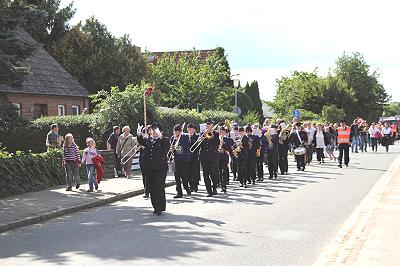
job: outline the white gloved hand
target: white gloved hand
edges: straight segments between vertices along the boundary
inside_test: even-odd
[[[138,135],[142,134],[143,126],[139,126],[141,125],[138,123],[137,130],[137,135]]]
[[[159,138],[163,137],[162,136],[162,134],[160,130],[158,129],[160,128],[156,128],[155,131]]]

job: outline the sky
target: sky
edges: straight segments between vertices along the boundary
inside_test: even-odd
[[[400,67],[400,37],[399,32],[400,18],[399,12],[400,2],[387,0],[376,1],[342,0],[331,1],[319,0],[281,0],[277,1],[263,0],[232,1],[224,0],[204,0],[200,1],[184,0],[112,0],[75,0],[74,5],[77,10],[76,14],[71,21],[72,25],[93,15],[105,25],[111,33],[117,36],[128,34],[135,45],[150,51],[167,51],[199,49],[212,49],[218,46],[225,48],[233,75],[239,73],[242,85],[247,81],[258,80],[261,98],[265,100],[272,100],[276,90],[276,79],[290,74],[293,70],[312,71],[317,67],[319,75],[325,75],[335,64],[336,59],[345,53],[350,54],[356,51],[362,53],[372,70],[378,70],[381,75],[380,80],[394,101],[400,101],[400,90],[398,86]],[[68,4],[71,0],[62,0],[62,5]]]

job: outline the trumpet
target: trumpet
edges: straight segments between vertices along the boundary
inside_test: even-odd
[[[285,128],[281,129],[281,131],[279,135],[279,144],[283,145],[284,141],[289,137],[290,133],[290,128],[292,127],[289,123]]]
[[[215,137],[213,132],[214,132],[218,125],[217,123],[212,129],[213,130],[209,131],[208,130],[202,133],[202,134],[194,144],[190,147],[189,151],[192,153],[196,151],[200,146],[204,140],[204,139],[208,139],[209,140]]]

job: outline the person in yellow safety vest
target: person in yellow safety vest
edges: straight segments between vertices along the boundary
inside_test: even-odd
[[[337,130],[337,139],[336,141],[339,148],[339,155],[338,160],[339,164],[338,167],[342,168],[342,163],[343,157],[344,155],[344,164],[345,164],[347,168],[350,160],[349,157],[349,149],[351,145],[352,139],[352,135],[351,128],[347,126],[346,127],[346,123],[345,119],[340,121],[340,126]]]

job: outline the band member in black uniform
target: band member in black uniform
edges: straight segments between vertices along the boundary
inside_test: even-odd
[[[286,174],[287,176],[288,172],[288,153],[289,149],[290,137],[291,126],[290,124],[286,125],[286,124],[283,120],[279,125],[278,133],[279,137],[278,154],[279,158],[278,160],[279,164],[279,168],[282,175]]]
[[[176,184],[176,190],[177,194],[173,198],[182,198],[183,195],[182,190],[182,184],[188,195],[191,195],[191,190],[190,190],[188,181],[189,179],[189,167],[190,151],[189,153],[190,144],[189,135],[182,133],[182,128],[179,124],[174,126],[174,136],[170,140],[170,148],[169,155],[170,159],[174,158],[173,159],[175,163],[174,172]]]
[[[200,179],[200,168],[199,153],[198,149],[197,149],[190,153],[189,168],[189,182],[190,188],[192,192],[197,192]],[[192,124],[188,124],[187,129],[189,134],[190,146],[191,146],[198,140],[199,136],[196,132],[195,126]]]
[[[229,164],[230,158],[232,154],[232,148],[234,143],[232,139],[229,136],[228,138],[226,130],[223,126],[219,130],[220,144],[218,152],[219,152],[219,158],[218,162],[219,170],[219,178],[221,186],[221,192],[226,193],[226,187],[228,183],[229,185]]]
[[[239,186],[247,188],[248,166],[248,156],[249,148],[248,137],[245,133],[245,129],[241,126],[239,129],[240,138],[240,142],[239,142],[235,145],[238,146],[234,149],[237,151],[238,167],[238,178],[241,184],[242,185]]]
[[[277,125],[271,125],[270,127],[265,134],[267,135],[266,137],[268,140],[268,146],[267,151],[268,161],[269,179],[275,178],[276,179],[277,178],[278,164],[278,154],[279,136],[277,133]]]
[[[292,144],[293,142],[294,151],[295,153],[297,148],[305,148],[305,146],[308,140],[307,132],[304,131],[300,122],[295,123],[296,127],[293,131],[290,137]],[[297,167],[298,171],[304,171],[305,169],[305,151],[304,149],[304,154],[295,155],[295,158],[297,163]]]
[[[153,214],[161,215],[162,211],[166,211],[165,186],[165,181],[168,168],[167,153],[170,147],[168,138],[162,136],[162,132],[159,125],[155,124],[152,124],[151,129],[147,132],[143,134],[139,132],[137,140],[140,145],[144,146],[144,153],[143,158],[145,166],[147,170],[147,186],[151,196],[151,200],[154,210]],[[137,131],[142,133],[142,127]]]
[[[256,159],[257,165],[257,181],[263,181],[264,179],[264,163],[266,154],[266,150],[268,146],[268,141],[264,133],[263,135],[261,129],[259,129],[259,134],[256,135],[259,136],[260,140],[260,151]]]
[[[202,137],[202,142],[200,146],[199,157],[203,171],[203,175],[206,188],[208,194],[207,197],[211,197],[217,194],[216,188],[218,175],[218,150],[220,141],[219,140],[219,136],[218,132],[214,131],[214,122],[210,120],[206,121],[207,126],[206,131]]]
[[[231,171],[233,175],[233,180],[235,181],[237,180],[238,166],[238,161],[237,156],[231,156]],[[240,139],[240,136],[238,131],[238,127],[234,127],[230,133],[230,135],[231,139],[235,142]]]
[[[254,185],[255,183],[257,162],[256,164],[257,151],[260,147],[260,138],[252,133],[252,129],[250,125],[249,124],[246,128],[246,132],[248,137],[249,145],[249,150],[247,164],[248,162],[248,175],[247,180],[250,185],[251,181]]]

